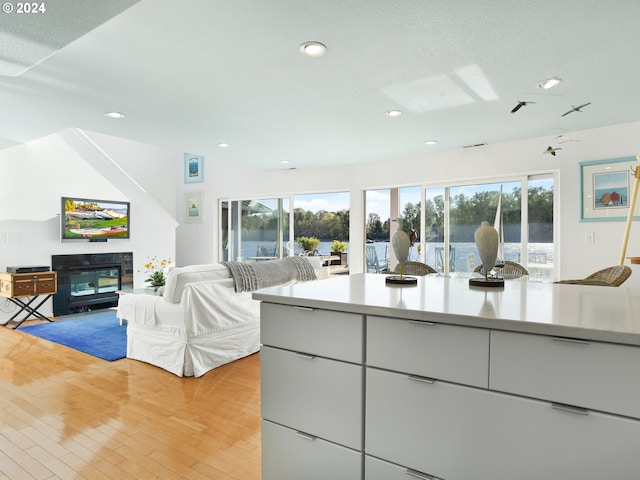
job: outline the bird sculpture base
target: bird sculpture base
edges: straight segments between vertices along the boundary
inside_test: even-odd
[[[403,276],[387,276],[385,280],[385,284],[398,285],[417,285],[417,278],[409,276]]]
[[[485,278],[469,278],[469,286],[478,287],[503,288],[504,288],[504,278]]]

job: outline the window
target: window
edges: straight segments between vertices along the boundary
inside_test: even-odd
[[[553,273],[553,210],[554,202],[553,187],[554,183],[552,176],[527,177],[523,180],[469,185],[460,185],[443,188],[426,189],[426,209],[425,220],[428,227],[426,235],[426,261],[440,271],[472,271],[480,262],[473,235],[483,220],[498,228],[500,239],[499,259],[519,263],[528,268],[531,278],[551,278]],[[445,250],[449,252],[448,256],[444,255]],[[524,191],[526,203],[522,198]]]
[[[221,201],[221,210],[220,214],[221,224],[220,258],[224,261],[265,260],[282,257],[288,255],[287,245],[289,240],[289,198],[274,198],[270,199],[228,201]]]
[[[397,218],[402,219],[402,230],[411,236],[413,230],[417,236],[409,253],[409,260],[417,260],[421,258],[419,238],[421,230],[421,186],[365,191],[365,227],[367,247],[365,247],[365,263],[367,272],[378,272],[385,268],[393,269],[397,262],[395,255],[390,246],[391,237],[399,227],[391,221]],[[374,256],[372,249],[376,252]]]
[[[302,253],[302,249],[294,240],[300,237],[315,237],[319,239],[320,243],[317,249],[320,255],[331,255],[331,244],[333,240],[349,242],[349,208],[350,196],[348,192],[337,192],[333,193],[295,195],[293,198],[294,212],[293,218],[294,248],[295,253]]]
[[[529,270],[530,278],[549,279],[553,277],[554,257],[554,179],[552,174],[514,178],[499,182],[450,185],[424,188],[424,198],[419,198],[423,187],[408,187],[365,191],[365,217],[367,242],[373,242],[379,260],[386,259],[394,266],[393,252],[389,252],[390,238],[394,228],[389,219],[399,216],[403,219],[403,228],[408,234],[412,228],[420,235],[410,253],[410,259],[425,262],[441,272],[470,272],[480,263],[474,239],[475,231],[485,219],[493,226],[496,221],[501,235],[500,259],[520,263]],[[496,214],[500,203],[500,215]]]
[[[220,245],[219,258],[223,261],[261,261],[303,253],[295,239],[302,236],[317,237],[321,242],[317,250],[320,255],[330,255],[331,241],[336,240],[349,242],[349,192],[344,192],[301,195],[283,197],[247,200],[220,200]]]

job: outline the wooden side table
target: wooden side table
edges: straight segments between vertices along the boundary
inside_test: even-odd
[[[47,272],[25,273],[0,273],[0,297],[5,297],[20,308],[4,325],[14,324],[13,328],[15,329],[32,316],[50,322],[54,321],[45,316],[38,311],[42,306],[51,296],[57,292],[57,276],[56,272],[51,271]],[[21,319],[17,319],[23,312],[27,312]],[[28,297],[27,301],[22,299]],[[43,295],[44,299],[40,299]]]

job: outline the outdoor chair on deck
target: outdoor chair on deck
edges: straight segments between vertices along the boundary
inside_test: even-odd
[[[499,277],[509,279],[519,278],[525,275],[530,275],[527,269],[521,265],[515,262],[509,261],[504,261],[504,267],[496,268],[494,269]],[[476,267],[473,271],[480,274],[484,275],[484,268],[482,264]]]
[[[561,284],[571,284],[584,285],[609,286],[618,287],[628,279],[632,272],[630,267],[621,265],[617,265],[597,271],[583,279],[579,279],[561,280],[554,283]]]
[[[257,246],[256,258],[273,259],[277,257],[276,252],[278,246],[275,243],[271,244],[263,244]]]
[[[403,268],[402,273],[404,275],[415,275],[422,276],[434,273],[439,273],[434,268],[424,263],[415,261],[406,261]],[[400,273],[400,265],[398,264],[395,269],[393,273]]]
[[[374,245],[366,245],[366,269],[367,273],[373,272],[376,273],[380,273],[389,269],[389,260],[381,263],[378,258],[376,250]]]

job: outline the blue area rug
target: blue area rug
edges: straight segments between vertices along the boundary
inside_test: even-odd
[[[17,328],[22,332],[54,342],[108,361],[117,360],[126,357],[126,326],[120,326],[114,310],[106,313],[94,314],[77,317],[67,320],[61,320],[53,322]]]

